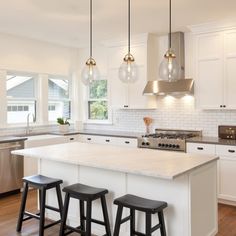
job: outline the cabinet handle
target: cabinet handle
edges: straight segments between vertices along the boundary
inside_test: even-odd
[[[197,147],[198,150],[204,150],[204,148],[202,147]]]
[[[220,105],[221,109],[223,106],[224,105]]]
[[[111,141],[107,139],[107,140],[104,141],[109,142]]]
[[[125,144],[130,144],[130,142],[129,141],[125,141]]]
[[[230,150],[229,148],[228,152],[233,153],[235,153],[235,150]]]
[[[128,108],[128,105],[124,105],[124,108]]]
[[[70,138],[70,141],[73,141],[74,139],[75,138]]]
[[[92,140],[90,139],[92,138],[87,138],[88,141]]]
[[[224,108],[226,108],[226,105],[223,105]]]

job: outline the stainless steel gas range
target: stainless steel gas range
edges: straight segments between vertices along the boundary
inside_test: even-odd
[[[186,139],[194,137],[201,136],[202,132],[201,131],[191,130],[182,130],[162,129],[155,129],[155,133],[151,134],[143,135],[144,136],[138,138],[138,147],[141,148],[146,148],[164,150],[179,151],[186,152]]]

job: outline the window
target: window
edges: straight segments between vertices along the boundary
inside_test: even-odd
[[[36,114],[36,100],[35,85],[36,81],[34,77],[29,75],[25,75],[9,74],[7,76],[7,84],[6,82],[7,90],[7,123],[11,124],[22,123],[26,122],[27,116],[29,113]]]
[[[108,120],[108,112],[107,89],[107,80],[98,80],[92,82],[89,87],[89,93],[88,91],[89,96],[88,101],[88,119],[91,120]]]
[[[58,117],[69,118],[71,117],[71,103],[69,93],[69,81],[68,79],[60,78],[49,78],[48,85],[48,111],[49,121],[56,121]]]

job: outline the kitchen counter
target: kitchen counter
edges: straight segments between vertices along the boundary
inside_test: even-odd
[[[13,151],[14,154],[22,155],[26,158],[38,159],[40,164],[39,167],[39,174],[62,179],[65,185],[77,183],[81,183],[97,187],[107,188],[110,192],[107,196],[107,201],[109,214],[111,221],[111,227],[114,228],[114,224],[117,207],[113,203],[114,199],[125,194],[134,194],[138,196],[155,200],[162,200],[168,202],[168,208],[164,210],[168,236],[203,236],[216,235],[217,229],[217,157],[192,154],[144,149],[97,144],[74,142],[65,144],[55,145]],[[70,225],[76,225],[79,219],[79,208],[77,202],[72,201],[70,207],[68,218]],[[136,216],[138,221],[137,230],[141,232],[145,230],[145,222],[143,215],[138,212]],[[47,205],[51,205],[56,207],[57,204],[55,192],[48,192]],[[93,210],[94,218],[101,219],[101,206],[95,202],[93,205]],[[94,235],[105,235],[104,229],[94,224],[93,231]],[[47,217],[55,221],[58,216],[47,210]],[[122,227],[120,235],[128,236],[129,232],[128,227]]]
[[[22,137],[8,136],[0,136],[0,143],[6,143],[11,142],[24,141],[28,139],[26,137]]]
[[[193,143],[201,143],[210,144],[227,145],[231,145],[236,146],[236,140],[233,140],[221,139],[217,137],[211,137],[204,136],[200,137],[196,137],[192,138],[186,140],[186,142]]]
[[[63,135],[74,135],[78,134],[93,135],[103,136],[116,137],[133,138],[137,138],[143,135],[144,135],[144,133],[134,132],[117,131],[101,130],[88,130],[84,129],[86,130],[72,130],[68,132],[64,133],[58,132],[53,132],[50,134]]]
[[[166,179],[173,179],[180,175],[219,159],[213,156],[204,156],[193,154],[189,154],[177,152],[159,151],[158,150],[146,149],[128,148],[113,146],[108,146],[93,144],[75,142],[63,144],[56,145],[13,151],[14,154],[22,155],[26,157],[50,160],[66,163],[93,167],[129,173],[155,177]]]

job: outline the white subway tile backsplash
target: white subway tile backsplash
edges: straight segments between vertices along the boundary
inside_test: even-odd
[[[101,125],[90,124],[85,126],[86,128],[93,129],[100,129],[115,130],[141,132],[145,132],[145,127],[143,121],[144,116],[151,116],[154,120],[151,128],[152,132],[156,128],[189,129],[202,130],[204,136],[218,136],[218,125],[236,125],[236,110],[199,110],[195,108],[194,98],[190,96],[178,97],[178,98],[167,96],[168,97],[158,98],[158,109],[154,110],[117,110],[113,111],[113,117],[114,125],[103,125],[101,128]]]

